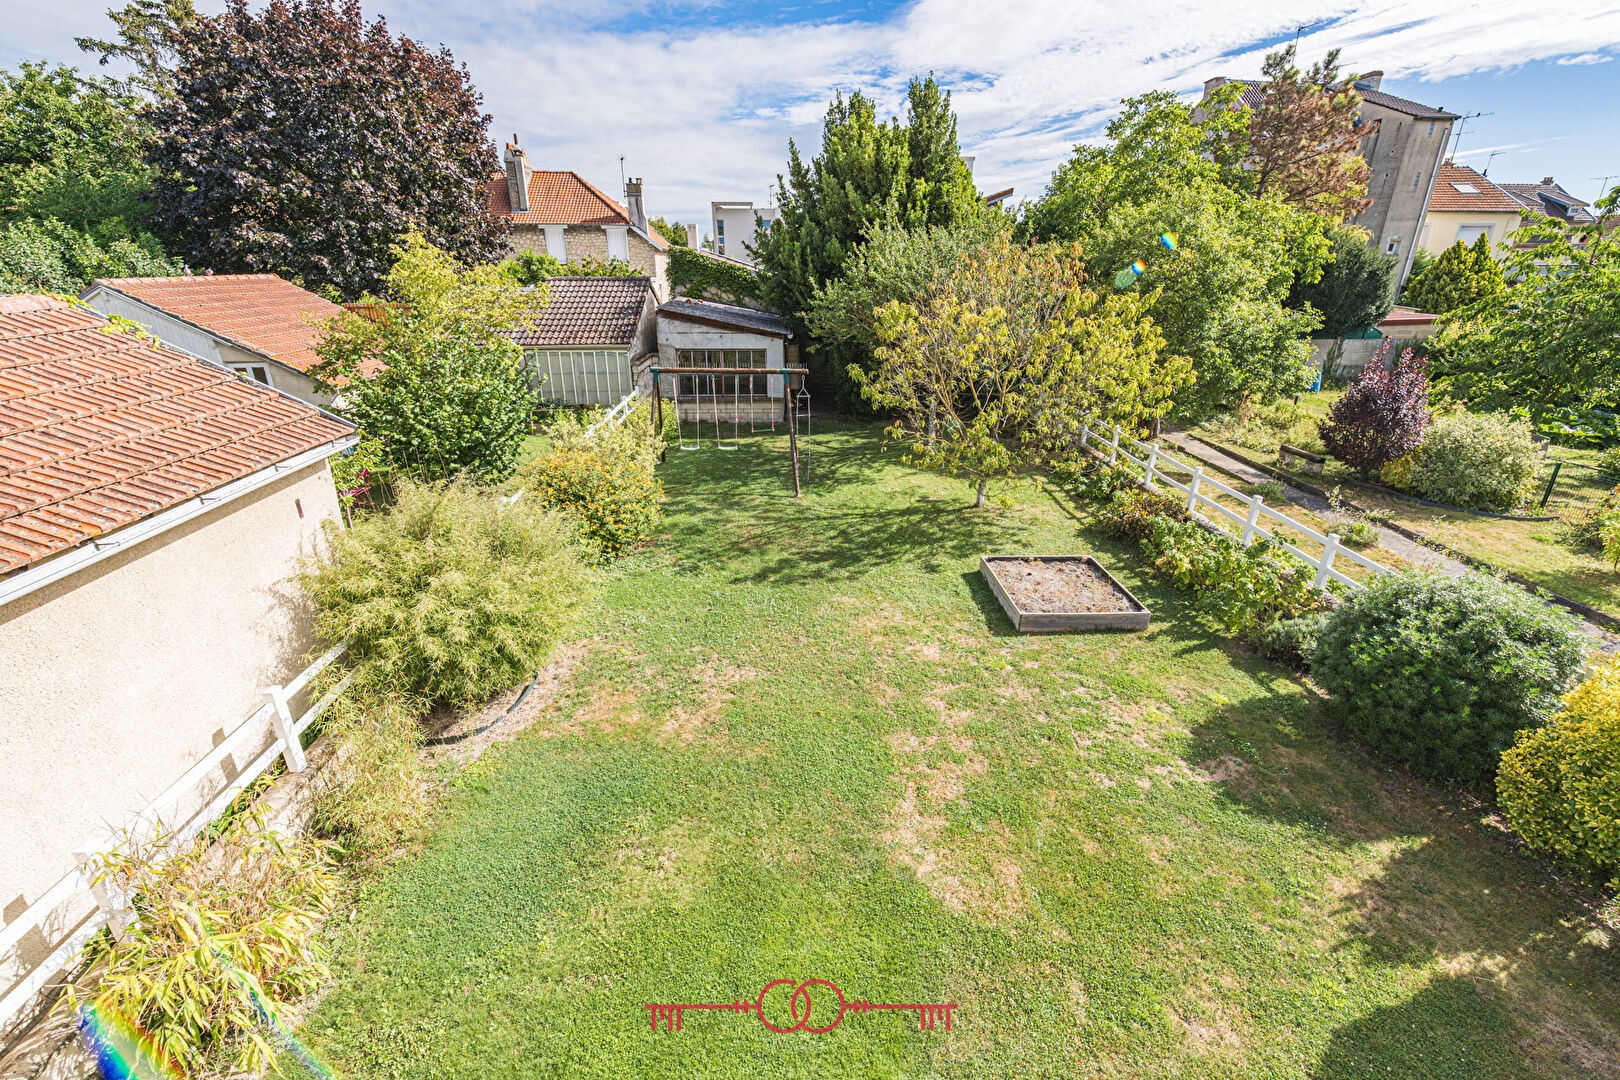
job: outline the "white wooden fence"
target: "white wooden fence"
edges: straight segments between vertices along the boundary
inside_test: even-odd
[[[286,685],[266,688],[264,705],[188,770],[117,833],[100,834],[86,840],[74,854],[76,866],[19,915],[0,929],[0,959],[11,972],[20,972],[0,998],[0,1032],[4,1032],[52,979],[72,964],[89,940],[105,926],[120,934],[134,919],[128,898],[109,883],[93,881],[98,858],[124,837],[149,835],[156,824],[163,824],[180,844],[195,838],[221,815],[241,791],[260,777],[279,755],[290,772],[303,772],[306,762],[300,736],[348,686],[352,673],[295,719],[288,704],[347,649],[347,642],[327,652]],[[37,933],[51,950],[41,961],[28,967],[18,955],[20,945]],[[251,762],[233,774],[231,770],[239,753],[255,754]],[[210,779],[223,770],[227,780],[216,788],[210,788]]]
[[[1262,496],[1249,496],[1205,474],[1203,465],[1189,466],[1165,453],[1160,446],[1123,435],[1117,424],[1107,435],[1082,424],[1081,445],[1116,465],[1122,460],[1143,470],[1138,483],[1148,490],[1160,490],[1160,485],[1187,495],[1186,511],[1192,516],[1228,534],[1220,518],[1238,527],[1237,539],[1246,549],[1257,535],[1272,540],[1316,570],[1314,587],[1325,590],[1331,580],[1358,589],[1361,584],[1334,569],[1334,562],[1342,557],[1379,575],[1393,571],[1343,546],[1337,533],[1323,535],[1265,504]],[[1299,540],[1322,544],[1321,555],[1313,556],[1298,546],[1281,529],[1292,530]],[[1212,497],[1212,491],[1236,501],[1245,511],[1240,514]],[[1186,482],[1176,480],[1170,473],[1186,474]],[[1203,511],[1212,510],[1219,516],[1213,519]]]
[[[598,430],[615,428],[626,419],[640,390],[633,386],[627,394],[609,411],[588,428],[584,436],[588,439],[595,435]]]

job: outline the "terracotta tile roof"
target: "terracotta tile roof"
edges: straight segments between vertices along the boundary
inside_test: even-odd
[[[659,317],[675,318],[721,328],[787,338],[789,334],[789,326],[782,317],[772,312],[686,297],[674,297],[659,307]]]
[[[508,218],[515,224],[558,225],[631,226],[628,210],[572,170],[548,171],[534,170],[529,177],[529,210],[513,213],[506,173],[494,173],[487,187],[489,211]],[[660,250],[667,249],[667,242],[653,230],[637,232]]]
[[[244,274],[98,279],[92,284],[115,290],[300,371],[306,371],[319,360],[313,347],[319,333],[319,324],[342,311],[342,307],[273,274]]]
[[[542,318],[529,329],[516,332],[513,337],[518,344],[528,347],[627,347],[633,343],[641,315],[652,288],[651,279],[644,277],[561,277],[549,279],[549,302]]]
[[[203,362],[126,335],[105,332],[105,319],[60,300],[41,296],[0,296],[0,575],[25,566],[353,432],[352,428],[306,405]]]
[[[1427,208],[1428,212],[1481,213],[1517,213],[1522,210],[1518,203],[1481,174],[1468,167],[1448,163],[1440,165]]]

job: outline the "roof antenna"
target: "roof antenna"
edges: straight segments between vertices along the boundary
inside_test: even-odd
[[[1457,126],[1453,136],[1451,151],[1448,155],[1448,160],[1454,160],[1457,154],[1457,150],[1463,135],[1466,131],[1466,125],[1469,120],[1487,116],[1494,115],[1494,112],[1477,112],[1460,117],[1457,122]]]
[[[1496,156],[1501,156],[1507,152],[1500,150],[1489,153],[1486,166],[1480,175],[1488,177],[1488,173],[1491,163]]]
[[[625,155],[620,154],[619,161],[621,172],[621,192],[627,191],[625,171]]]

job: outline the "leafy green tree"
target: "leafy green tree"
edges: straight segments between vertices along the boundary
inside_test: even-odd
[[[1470,247],[1459,240],[1419,274],[1410,279],[1403,293],[1403,301],[1408,305],[1430,314],[1446,314],[1502,293],[1505,288],[1503,269],[1492,256],[1490,242],[1482,233]]]
[[[976,506],[983,506],[990,482],[1010,478],[1033,465],[1074,459],[1082,422],[1120,422],[1135,427],[1167,412],[1175,389],[1191,380],[1186,359],[1163,353],[1163,339],[1148,314],[1152,298],[1089,289],[1077,245],[1021,246],[1004,236],[956,266],[955,272],[913,301],[892,301],[877,309],[878,365],[872,375],[854,366],[850,374],[875,406],[899,416],[889,434],[904,444],[909,462],[967,478],[976,486]]]
[[[1327,338],[1341,338],[1380,322],[1393,307],[1393,280],[1395,264],[1393,258],[1370,247],[1364,231],[1348,226],[1335,226],[1328,230],[1332,256],[1319,281],[1307,283],[1296,280],[1287,299],[1287,307],[1298,309],[1308,305],[1321,314],[1323,322],[1316,335]]]
[[[1110,145],[1103,147],[1078,144],[1071,157],[1055,171],[1046,194],[1025,209],[1020,234],[1039,239],[1075,238],[1091,224],[1103,221],[1112,207],[1125,203],[1143,203],[1157,198],[1165,186],[1199,186],[1209,181],[1242,193],[1252,189],[1252,175],[1242,167],[1247,152],[1248,120],[1240,101],[1242,85],[1231,83],[1218,87],[1196,112],[1171,92],[1160,91],[1124,100],[1122,112],[1105,129]]]
[[[577,259],[564,263],[547,253],[525,249],[498,264],[502,272],[517,284],[532,285],[551,278],[567,276],[586,277],[612,277],[643,276],[626,262],[614,259],[603,260],[594,258]]]
[[[1110,148],[1081,147],[1056,173],[1048,193],[1026,214],[1022,230],[1037,239],[1079,241],[1095,274],[1119,278],[1125,289],[1159,293],[1154,312],[1168,351],[1191,358],[1197,385],[1177,397],[1177,410],[1193,415],[1205,414],[1250,398],[1266,401],[1307,388],[1310,382],[1308,333],[1320,324],[1320,315],[1284,306],[1293,283],[1316,281],[1330,251],[1323,218],[1286,204],[1276,193],[1256,198],[1242,163],[1247,155],[1247,118],[1225,104],[1220,92],[1236,93],[1224,86],[1198,113],[1169,94],[1157,93],[1127,101],[1124,113],[1109,126]],[[1140,261],[1140,274],[1128,269]]]
[[[412,232],[393,252],[395,261],[385,280],[390,304],[385,318],[375,322],[346,313],[329,323],[315,348],[323,360],[310,372],[328,389],[342,392],[341,413],[359,426],[363,434],[380,441],[383,454],[396,469],[421,478],[446,479],[466,474],[481,480],[502,480],[516,469],[535,401],[521,350],[507,334],[533,320],[549,298],[545,286],[517,289],[502,269],[490,264],[466,270],[420,235]]]
[[[158,239],[147,230],[143,196],[150,186],[151,172],[144,160],[152,134],[140,114],[140,101],[116,81],[81,77],[74,69],[24,63],[16,72],[0,71],[0,287],[10,291],[78,292],[96,276],[163,275],[177,272],[178,266],[167,258]]]
[[[648,225],[673,246],[680,247],[689,247],[686,227],[680,222],[670,222],[660,216],[649,219]]]
[[[984,211],[958,150],[949,94],[941,94],[932,78],[911,80],[906,121],[879,122],[872,101],[859,92],[834,97],[824,120],[821,152],[807,165],[790,140],[788,174],[778,177],[780,217],[757,232],[754,243],[762,273],[764,300],[802,331],[817,288],[839,278],[848,259],[874,228],[891,223],[907,228],[949,225]],[[870,356],[853,356],[845,361],[870,364]]]
[[[127,81],[132,90],[142,91],[154,99],[166,99],[173,95],[178,42],[181,34],[197,20],[197,14],[192,0],[131,0],[121,9],[106,12],[117,30],[117,41],[109,41],[83,37],[76,38],[77,45],[84,51],[99,54],[99,63],[104,67],[115,58],[130,63],[136,70]]]
[[[1011,230],[1011,221],[1003,215],[977,215],[951,225],[909,230],[898,224],[879,225],[847,262],[841,277],[816,289],[806,320],[811,333],[833,360],[831,367],[842,407],[848,412],[861,391],[849,373],[849,365],[860,358],[875,356],[879,341],[877,311],[889,302],[918,303],[930,289],[948,280],[965,261],[980,257],[989,246]]]
[[[332,286],[349,298],[378,287],[390,264],[390,250],[413,230],[466,263],[491,262],[504,253],[507,222],[487,212],[486,188],[498,165],[487,135],[489,119],[467,71],[445,49],[431,54],[409,38],[392,36],[384,20],[366,23],[356,2],[289,0],[254,13],[244,0],[229,0],[223,15],[199,18],[177,34],[175,95],[154,107],[157,222],[178,237],[179,250],[194,263],[228,271],[274,271],[313,287]]]
[[[1553,225],[1541,225],[1515,234],[1532,245],[1515,249],[1504,262],[1505,274],[1514,284],[1452,312],[1442,333],[1434,340],[1432,370],[1439,384],[1477,409],[1527,409],[1535,419],[1560,408],[1620,406],[1620,232],[1591,237],[1583,244]]]

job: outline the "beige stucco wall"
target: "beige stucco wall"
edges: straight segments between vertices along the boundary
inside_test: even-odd
[[[0,854],[0,906],[9,920],[71,868],[74,849],[99,829],[127,821],[260,706],[262,687],[284,681],[301,669],[310,646],[307,609],[289,579],[301,558],[317,550],[322,522],[338,520],[339,508],[327,464],[321,461],[0,608]]]
[[[1506,257],[1507,250],[1497,248],[1520,224],[1520,215],[1516,213],[1462,213],[1430,211],[1426,216],[1419,244],[1424,250],[1437,257],[1458,240],[1458,230],[1464,226],[1489,226],[1488,241],[1493,246],[1493,256],[1499,260]]]

